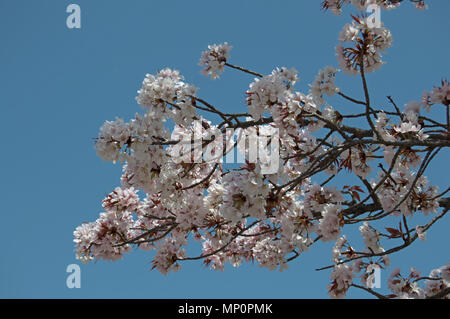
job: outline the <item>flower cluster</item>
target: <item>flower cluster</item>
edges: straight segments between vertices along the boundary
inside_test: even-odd
[[[120,242],[125,242],[133,237],[130,229],[134,223],[131,213],[127,212],[115,213],[117,212],[105,212],[100,214],[100,216],[94,223],[86,223],[77,227],[74,233],[74,241],[77,247],[77,251],[76,258],[85,263],[93,259],[116,260],[121,259],[124,253],[131,250],[131,246],[127,244],[121,245],[115,245]]]
[[[322,127],[325,123],[321,121],[310,120],[303,130],[299,130],[299,124],[301,124],[303,117],[308,114],[317,114],[319,110],[319,107],[311,94],[306,95],[301,92],[294,92],[287,90],[284,100],[279,103],[275,104],[270,107],[270,112],[278,129],[279,129],[282,143],[290,149],[298,147],[301,147],[298,141],[304,139],[316,139],[310,133],[316,131]],[[264,111],[260,109],[257,113],[264,112]]]
[[[430,107],[435,104],[442,104],[448,106],[450,105],[450,82],[446,80],[441,80],[441,86],[437,86],[430,92],[426,91],[423,93],[421,101],[417,102],[413,101],[414,104],[422,106],[428,112],[430,111]]]
[[[450,287],[450,264],[446,264],[440,268],[431,271],[428,277],[422,277],[420,272],[411,267],[410,274],[406,277],[402,276],[399,267],[393,270],[388,280],[388,286],[392,293],[391,298],[408,299],[421,299],[433,296],[443,290]],[[426,278],[424,287],[419,286],[420,280],[425,279]],[[448,296],[443,296],[443,298],[450,298]]]
[[[336,240],[335,244],[332,249],[332,260],[334,263],[338,263],[342,261],[342,256],[344,256],[347,258],[351,258],[355,256],[354,251],[352,247],[348,242],[346,235],[342,236]]]
[[[420,210],[426,215],[431,212],[436,212],[439,206],[439,204],[436,197],[438,189],[436,186],[428,186],[428,179],[422,175],[417,178],[413,172],[403,167],[401,167],[391,173],[389,177],[385,179],[385,174],[380,173],[380,177],[384,179],[384,181],[378,189],[377,192],[379,196],[383,210],[387,212],[391,212],[395,215],[402,214],[406,216],[412,215],[414,211]],[[376,187],[377,183],[373,181],[372,186]]]
[[[427,139],[430,135],[425,134],[421,124],[419,122],[419,117],[416,111],[416,107],[415,103],[409,102],[405,108],[405,112],[402,116],[403,120],[398,124],[389,124],[389,120],[384,112],[378,113],[375,123],[375,128],[380,136],[387,141],[397,141],[413,139],[417,139],[422,141]]]
[[[441,104],[446,106],[450,106],[450,82],[446,80],[442,80],[440,86],[436,86],[429,92],[425,90],[420,101],[411,101],[405,105],[405,109],[404,112],[407,113],[412,112],[416,113],[420,113],[420,109],[422,108],[429,112],[431,108],[431,106],[437,104]]]
[[[159,243],[158,248],[153,261],[153,268],[159,270],[162,274],[166,274],[171,271],[175,272],[181,269],[181,265],[176,261],[185,257],[185,253],[184,249],[181,249],[179,245],[173,238],[166,238]]]
[[[357,74],[362,66],[366,73],[372,72],[380,68],[383,63],[381,53],[392,44],[392,36],[389,30],[383,26],[370,28],[367,24],[365,20],[354,17],[354,21],[350,24],[346,24],[339,35],[340,45],[336,46],[336,55],[339,63],[339,67],[346,73],[353,74]],[[353,43],[353,46],[343,46],[348,42]]]
[[[324,208],[320,222],[319,227],[319,233],[322,237],[322,241],[327,241],[336,240],[340,234],[341,226],[343,226],[343,222],[342,218],[339,213],[341,209],[340,206],[332,204],[327,204]]]
[[[313,184],[306,184],[304,187],[304,192],[305,194],[303,202],[304,207],[304,211],[312,216],[314,212],[323,212],[327,204],[336,204],[328,207],[331,212],[335,212],[338,208],[337,204],[343,203],[343,197],[341,192],[335,187],[323,187],[315,183]]]
[[[95,145],[98,154],[103,160],[108,161],[119,161],[121,162],[125,160],[126,154],[123,150],[124,146],[127,146],[131,136],[131,132],[129,126],[121,119],[118,118],[114,121],[106,121],[102,127],[101,126],[100,132]]]
[[[323,0],[322,6],[325,10],[329,10],[336,15],[340,15],[344,6],[350,4],[354,6],[356,10],[364,11],[371,5],[376,5],[385,10],[391,10],[399,7],[402,1],[384,0]],[[428,9],[428,7],[423,0],[411,0],[414,4],[416,9],[421,10]]]
[[[191,124],[196,115],[196,110],[194,104],[194,99],[197,89],[192,85],[183,82],[183,78],[178,71],[167,68],[160,71],[155,75],[147,74],[142,84],[142,88],[138,92],[137,102],[144,107],[152,110],[155,118],[172,118],[176,124],[187,126]]]
[[[246,91],[247,99],[247,103],[249,107],[249,111],[254,119],[260,119],[266,110],[270,110],[272,106],[283,103],[287,99],[287,94],[291,91],[293,86],[298,80],[297,71],[293,68],[289,70],[284,67],[280,69],[276,69],[269,75],[265,76],[262,78],[256,78],[255,81],[250,84],[250,88]]]
[[[201,57],[199,64],[201,66],[206,66],[202,69],[202,73],[209,76],[213,79],[219,78],[219,75],[223,72],[225,63],[230,57],[228,53],[232,48],[226,41],[225,43],[217,45],[218,44],[209,45],[207,50],[203,51]]]
[[[335,67],[328,66],[318,72],[320,73],[315,77],[315,81],[311,84],[311,88],[310,93],[315,99],[320,106],[324,103],[324,95],[332,97],[335,93],[339,92],[339,88],[335,85],[334,80],[335,82],[335,76],[338,71]]]
[[[113,191],[102,201],[102,205],[105,210],[112,212],[118,212],[125,211],[132,212],[136,210],[140,204],[139,200],[139,196],[137,195],[137,191],[133,187],[131,188],[125,189],[118,187]]]
[[[224,188],[223,193],[223,204],[220,209],[221,215],[226,219],[235,222],[239,221],[243,217],[247,215],[260,219],[264,219],[266,215],[266,198],[269,192],[269,186],[265,184],[261,176],[253,171],[251,171],[241,174],[235,174],[231,173],[224,176],[222,183]]]
[[[363,223],[363,225],[359,227],[360,232],[363,237],[366,248],[367,246],[368,252],[379,253],[384,252],[384,249],[380,246],[379,242],[380,240],[380,236],[378,232],[374,229],[370,227],[369,223],[367,221]]]
[[[430,100],[431,103],[436,104],[450,105],[450,82],[446,80],[441,81],[441,86],[438,86],[433,89],[429,94]]]
[[[347,150],[343,151],[341,155],[340,166],[349,170],[353,172],[358,176],[365,178],[370,174],[371,168],[368,164],[372,159],[373,152],[372,152],[371,148],[368,148],[364,145],[358,145],[355,147],[353,147]]]
[[[328,292],[331,298],[344,298],[349,288],[352,283],[355,276],[352,270],[352,267],[346,264],[340,264],[335,266],[332,272],[330,277],[331,283],[328,287]]]

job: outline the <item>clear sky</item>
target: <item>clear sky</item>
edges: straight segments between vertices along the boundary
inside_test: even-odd
[[[93,140],[103,122],[119,116],[127,120],[142,110],[134,98],[146,73],[154,73],[165,66],[180,70],[188,82],[200,88],[198,95],[230,112],[245,111],[244,93],[253,78],[234,70],[226,70],[220,80],[212,81],[201,75],[198,63],[201,52],[209,44],[227,41],[233,46],[230,62],[266,74],[278,66],[296,67],[301,80],[296,89],[305,92],[319,69],[327,65],[337,66],[334,49],[339,31],[350,19],[348,10],[340,17],[320,10],[320,1],[208,0],[126,1],[0,0],[0,132],[3,139],[0,158],[2,169],[0,187],[1,208],[0,239],[2,246],[0,257],[0,298],[328,298],[326,287],[329,281],[329,271],[318,272],[313,269],[331,263],[331,244],[320,244],[293,262],[287,272],[271,272],[251,264],[218,272],[207,269],[199,262],[187,261],[180,272],[165,276],[151,269],[152,253],[136,250],[118,262],[83,265],[74,259],[73,230],[82,222],[95,220],[101,210],[101,201],[119,182],[121,166],[103,162],[95,153]],[[429,11],[419,12],[407,3],[399,9],[382,13],[381,19],[393,34],[394,43],[385,56],[386,63],[379,72],[367,76],[374,104],[380,108],[391,109],[384,96],[392,95],[400,106],[419,98],[425,89],[429,90],[450,74],[449,60],[450,0],[431,0]],[[449,218],[437,223],[428,235],[428,240],[393,256],[392,263],[407,272],[412,264],[427,275],[430,270],[449,262]],[[449,152],[443,152],[426,174],[433,183],[445,188],[449,179],[448,166]],[[80,30],[66,28],[66,8],[71,2],[80,5],[82,26]],[[360,98],[362,94],[359,79],[340,74],[337,82],[347,94]],[[81,289],[67,289],[66,284],[66,266],[73,263],[81,264]],[[356,107],[336,98],[334,107],[343,113],[358,111]],[[368,296],[351,288],[347,296],[357,298]],[[386,286],[390,271],[382,271],[382,285]]]

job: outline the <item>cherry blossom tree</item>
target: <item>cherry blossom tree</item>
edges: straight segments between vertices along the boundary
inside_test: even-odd
[[[391,295],[383,295],[372,289],[376,269],[389,266],[391,255],[425,238],[431,227],[445,216],[450,207],[450,198],[445,196],[449,189],[440,190],[427,179],[425,172],[437,155],[450,144],[450,83],[445,80],[439,81],[417,101],[409,102],[402,111],[391,96],[386,97],[390,109],[379,109],[372,104],[370,88],[365,76],[383,66],[382,56],[392,43],[391,33],[383,24],[374,27],[368,23],[368,14],[357,13],[339,34],[336,49],[338,67],[327,66],[320,70],[307,93],[296,91],[295,86],[299,79],[296,69],[278,68],[266,75],[231,64],[229,43],[210,45],[201,55],[202,73],[215,81],[228,68],[252,75],[254,81],[249,84],[242,113],[227,113],[198,95],[196,87],[186,82],[178,71],[167,68],[145,77],[136,99],[145,111],[127,122],[118,118],[104,123],[94,146],[102,160],[123,163],[122,183],[103,200],[103,211],[95,222],[81,224],[74,232],[77,258],[86,263],[93,260],[117,260],[133,249],[154,250],[153,267],[164,274],[179,270],[186,260],[201,260],[212,269],[223,270],[228,262],[234,267],[252,261],[271,270],[285,270],[291,261],[321,242],[334,242],[330,264],[317,270],[331,270],[331,284],[327,287],[330,297],[343,298],[350,287],[363,290],[379,298],[448,298],[450,291],[450,264],[439,266],[425,277],[412,267],[408,275],[394,269],[388,281]],[[344,5],[353,5],[355,10],[364,12],[368,4],[374,4],[385,10],[396,9],[403,0],[324,0],[322,7],[338,15]],[[359,77],[364,98],[359,100],[346,94],[345,89],[336,84],[338,75]],[[336,95],[360,112],[344,114],[327,103],[327,98]],[[343,232],[345,227],[358,227],[365,249],[356,249]],[[221,159],[238,148],[244,159],[239,168],[231,169]],[[333,179],[345,171],[350,172],[354,180],[346,185],[333,185]],[[192,240],[202,242],[202,251],[195,256],[188,256],[185,249]],[[274,171],[265,170],[268,159],[262,155],[275,152],[279,161]],[[424,225],[411,225],[407,220],[420,213],[429,219]],[[378,229],[372,224],[393,216],[397,219],[397,224],[386,223]],[[422,113],[437,108],[443,117],[434,119]],[[257,143],[259,158],[254,160],[251,143]],[[274,141],[259,138],[272,135],[277,131],[277,149]],[[419,9],[427,8],[423,1],[410,0]],[[351,119],[362,119],[360,127],[348,124]],[[215,124],[206,118],[207,114],[222,119]],[[204,153],[215,155],[206,159]]]

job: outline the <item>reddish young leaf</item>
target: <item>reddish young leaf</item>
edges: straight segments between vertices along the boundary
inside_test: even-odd
[[[398,230],[393,228],[387,227],[386,226],[386,230],[392,235],[389,237],[394,238],[401,237],[402,234],[403,233]]]
[[[364,193],[364,189],[363,191],[359,186],[355,185],[354,187],[353,185],[353,189],[360,192]]]
[[[353,191],[352,192],[352,196],[358,200],[359,201],[360,201],[360,197],[358,193],[359,192]]]

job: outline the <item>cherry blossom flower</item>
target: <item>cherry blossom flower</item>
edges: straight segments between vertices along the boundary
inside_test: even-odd
[[[323,69],[319,71],[319,73],[315,78],[314,82],[310,85],[311,87],[310,94],[314,97],[317,102],[317,104],[321,105],[325,102],[323,98],[325,95],[332,97],[335,93],[339,91],[339,88],[334,84],[335,76],[338,70],[330,66],[328,66]]]
[[[420,226],[416,226],[416,234],[417,234],[419,239],[422,241],[426,241],[426,232],[424,232]]]
[[[130,139],[131,133],[129,126],[121,119],[118,118],[114,121],[106,121],[100,130],[100,133],[96,141],[95,147],[99,156],[105,161],[118,161],[123,162],[127,154],[123,150],[123,148],[127,143]]]
[[[422,1],[418,1],[417,3],[416,1],[415,8],[419,10],[424,10],[428,9],[428,5],[426,4]]]
[[[264,111],[272,109],[270,108],[277,104],[282,104],[285,100],[289,91],[292,91],[292,86],[298,81],[297,72],[294,68],[289,70],[284,67],[273,70],[271,74],[260,79],[256,77],[255,81],[250,84],[250,88],[246,91],[247,99],[247,103],[249,107],[249,111],[254,119],[260,119]]]
[[[341,229],[341,224],[342,220],[339,214],[341,207],[337,205],[331,204],[327,204],[324,208],[322,214],[322,218],[319,225],[319,233],[322,237],[322,241],[327,241],[336,240],[339,236]]]
[[[411,189],[411,185],[415,179],[414,173],[403,167],[399,167],[399,169],[390,174],[391,177],[386,179],[385,181],[378,191],[383,209],[388,212],[395,214],[401,213],[406,216],[412,215],[415,210],[420,210],[426,215],[431,212],[436,212],[439,205],[436,200],[437,191],[437,187],[432,186],[428,186],[428,181],[426,177],[420,176],[416,182],[413,189]],[[409,194],[405,201],[403,198],[409,193]],[[395,206],[397,208],[394,212]]]
[[[159,243],[157,251],[153,261],[153,267],[160,271],[163,274],[167,274],[171,271],[175,272],[181,269],[181,264],[176,259],[185,257],[184,249],[180,248],[177,244],[175,240],[171,238],[167,238]]]
[[[437,269],[432,270],[424,283],[424,287],[419,286],[420,276],[420,272],[411,267],[410,273],[408,277],[402,276],[399,268],[395,269],[391,274],[388,280],[388,286],[391,291],[394,298],[407,299],[417,298],[422,299],[432,296],[446,288],[450,287],[450,284],[448,275],[449,263]],[[448,295],[443,297],[448,299]]]
[[[357,175],[366,178],[370,173],[372,169],[368,164],[372,159],[370,156],[373,154],[370,148],[368,149],[360,145],[356,147],[353,147],[348,150],[343,151],[341,155],[341,167],[344,167],[352,171]]]
[[[354,275],[350,266],[345,264],[341,264],[335,266],[331,274],[330,280],[333,282],[328,286],[328,292],[331,298],[342,298],[346,296],[347,291],[352,283]]]
[[[340,34],[339,37],[341,44],[336,47],[336,55],[339,63],[339,67],[346,73],[354,75],[358,73],[362,61],[366,73],[372,72],[380,68],[384,63],[381,59],[382,57],[381,53],[391,46],[392,42],[392,36],[389,30],[382,26],[374,28],[369,28],[363,19],[359,19],[354,16],[354,21],[350,24],[345,25]],[[348,42],[352,43],[355,46],[343,46]]]
[[[127,212],[117,213],[113,211],[108,213],[102,213],[95,223],[84,224],[76,229],[74,233],[75,238],[74,241],[77,246],[77,258],[83,262],[95,259],[116,260],[121,259],[124,253],[131,250],[131,246],[127,244],[118,246],[115,245],[131,238],[130,228],[133,226],[133,219],[131,213]]]
[[[218,76],[223,72],[225,63],[230,57],[228,53],[232,48],[226,41],[225,43],[217,45],[218,44],[209,45],[207,50],[203,51],[199,64],[201,66],[206,66],[202,69],[202,73],[207,76],[211,76],[213,80],[220,77]]]
[[[430,95],[431,103],[438,104],[450,105],[450,82],[446,80],[441,82],[441,86],[438,86],[433,89],[430,93]]]
[[[122,212],[126,211],[131,212],[137,209],[140,204],[139,199],[137,192],[134,188],[124,189],[118,187],[104,199],[102,205],[105,210],[109,212]]]
[[[421,104],[419,102],[415,101],[411,101],[405,105],[405,113],[412,112],[410,111],[418,113],[420,112],[420,108]]]
[[[138,92],[137,102],[145,108],[149,108],[155,113],[154,118],[172,118],[176,124],[185,125],[190,125],[196,115],[196,110],[193,104],[193,96],[195,96],[197,89],[192,85],[183,82],[183,78],[178,71],[166,68],[162,70],[155,75],[147,74],[143,82],[142,87]]]
[[[223,191],[223,204],[220,211],[222,216],[226,219],[236,222],[247,214],[253,217],[265,219],[266,213],[265,208],[266,200],[269,190],[268,185],[263,183],[262,176],[253,172],[248,172],[241,174],[227,174],[223,179],[224,190]]]

